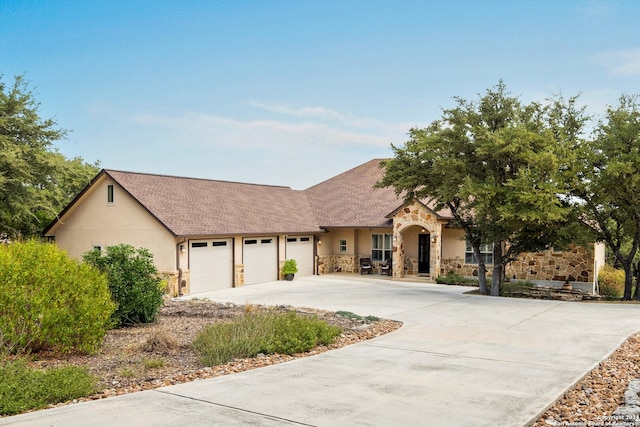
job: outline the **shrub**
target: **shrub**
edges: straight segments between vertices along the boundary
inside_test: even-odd
[[[380,318],[372,315],[369,315],[364,317],[356,314],[349,311],[337,311],[334,313],[340,316],[352,320],[363,321],[368,323],[373,322],[377,322],[381,319]]]
[[[341,329],[330,325],[314,316],[312,317],[303,317],[294,312],[276,316],[273,323],[273,329],[271,329],[268,338],[262,347],[262,353],[275,353],[291,355],[307,351],[318,345],[327,345],[331,343],[336,336],[340,334]]]
[[[619,270],[609,265],[604,265],[600,270],[598,274],[598,279],[600,294],[608,298],[620,298],[623,296],[625,275],[623,270]]]
[[[297,263],[295,259],[286,259],[284,263],[282,269],[282,274],[285,275],[291,274],[295,274],[298,272]]]
[[[478,284],[478,279],[467,278],[453,271],[449,271],[445,276],[438,276],[436,279],[436,283],[443,284],[453,285],[460,284]]]
[[[93,394],[96,390],[97,380],[84,368],[70,366],[40,370],[32,369],[28,367],[24,360],[0,362],[0,408],[0,416],[16,414],[30,410],[43,408],[50,404],[54,404]]]
[[[104,256],[100,250],[95,249],[84,254],[84,261],[96,267],[107,274],[109,287],[113,298],[117,305],[116,311],[113,315],[114,321],[118,326],[122,325],[127,326],[142,323],[149,323],[155,321],[163,300],[163,286],[153,262],[153,255],[145,248],[135,249],[132,245],[121,244],[107,247]]]
[[[501,283],[500,290],[500,296],[508,296],[514,293],[520,293],[529,291],[535,286],[534,282],[526,281],[512,280],[514,281],[505,281]]]
[[[292,354],[307,351],[318,345],[330,344],[341,332],[340,328],[330,325],[316,317],[304,317],[292,312],[284,314],[272,310],[248,312],[229,322],[207,325],[200,331],[193,342],[193,346],[201,361],[204,365],[211,366],[226,363],[236,358],[252,357],[260,353],[271,353]]]
[[[110,317],[115,308],[110,296],[106,277],[96,269],[72,259],[63,251],[52,244],[32,240],[0,246],[0,354],[19,354],[49,349],[64,352],[74,350],[93,352],[99,348],[107,331],[111,325]]]

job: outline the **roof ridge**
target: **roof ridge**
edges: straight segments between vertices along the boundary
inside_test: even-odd
[[[293,190],[290,186],[267,184],[263,184],[246,182],[226,180],[213,179],[207,178],[191,177],[174,175],[140,172],[135,172],[112,169],[105,169],[104,170],[107,174],[116,173],[131,175],[141,175],[145,176],[158,177],[171,178],[185,180],[195,180],[199,181],[212,182],[234,184],[255,186],[264,187],[268,187],[289,189],[293,191],[303,191],[301,190]]]

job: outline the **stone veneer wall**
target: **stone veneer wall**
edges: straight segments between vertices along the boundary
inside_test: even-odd
[[[505,273],[506,277],[524,280],[557,281],[590,282],[594,280],[593,263],[593,251],[584,247],[572,246],[569,250],[558,252],[548,251],[522,254],[517,260],[508,264]],[[477,265],[471,264],[465,264],[463,258],[442,259],[440,273],[445,274],[451,271],[466,277],[477,276]],[[491,276],[491,266],[488,266],[487,276]]]
[[[165,293],[174,297],[178,297],[178,272],[173,270],[165,270],[161,271],[158,271],[159,276],[167,283],[167,287]],[[190,272],[187,270],[183,271],[182,278],[185,281],[186,285],[182,290],[182,295],[190,293]]]
[[[358,257],[353,255],[330,255],[326,256],[320,256],[318,262],[318,274],[332,273],[337,272],[357,272],[359,267]]]
[[[244,264],[236,264],[234,267],[234,276],[235,278],[234,283],[234,287],[239,287],[244,285]]]

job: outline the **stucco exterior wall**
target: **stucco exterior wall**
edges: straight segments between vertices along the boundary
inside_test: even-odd
[[[465,234],[462,229],[452,228],[443,228],[442,247],[442,258],[443,260],[461,257],[464,259],[465,247]]]
[[[177,240],[172,234],[114,182],[105,177],[97,183],[85,194],[82,201],[74,206],[50,232],[55,238],[56,244],[67,251],[69,255],[77,259],[81,259],[83,254],[97,246],[103,247],[116,245],[122,243],[149,249],[153,253],[155,266],[161,272],[176,272],[176,248]],[[107,203],[107,185],[114,185],[114,203]]]

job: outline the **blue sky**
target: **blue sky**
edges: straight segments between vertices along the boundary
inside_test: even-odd
[[[566,96],[579,95],[592,114],[600,114],[622,94],[640,93],[640,1],[513,0],[509,1],[402,1],[350,0],[244,1],[84,0],[28,1],[0,0],[0,72],[6,85],[12,83],[15,75],[25,74],[41,106],[41,116],[55,119],[60,127],[71,130],[68,138],[57,146],[68,157],[80,156],[91,162],[99,160],[103,168],[290,186],[301,190],[371,159],[391,156],[390,144],[402,144],[412,126],[424,126],[441,116],[441,109],[453,106],[453,96],[471,99],[503,79],[512,93],[525,101],[541,101],[559,92]]]

